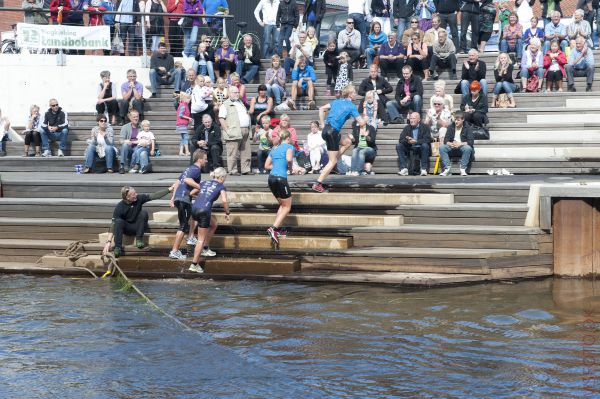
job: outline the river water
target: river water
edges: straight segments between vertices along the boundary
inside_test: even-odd
[[[140,280],[135,283],[161,307],[192,328],[188,331],[162,315],[132,293],[120,292],[115,283],[105,280],[0,276],[0,398],[403,398],[600,398],[600,283],[578,280],[546,280],[504,284],[489,284],[431,289],[413,289],[351,285],[310,285],[268,282],[187,280]]]

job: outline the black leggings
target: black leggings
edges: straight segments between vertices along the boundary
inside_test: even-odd
[[[146,230],[147,225],[149,217],[147,211],[141,210],[135,222],[130,223],[123,219],[115,219],[113,229],[115,248],[122,248],[122,244],[123,234],[128,235],[134,235],[138,239],[142,239]]]
[[[41,140],[40,133],[37,131],[33,130],[25,131],[24,144],[28,146],[33,142],[33,144],[38,148],[41,144]]]
[[[327,76],[327,87],[333,90],[335,83],[338,73],[338,69],[339,68],[335,67],[326,66],[325,68]]]

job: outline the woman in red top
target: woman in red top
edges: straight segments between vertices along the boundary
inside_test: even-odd
[[[66,14],[72,9],[71,5],[70,0],[52,0],[49,8],[51,12],[50,17],[54,25],[55,24],[62,24],[62,20],[66,17]]]
[[[169,52],[172,56],[176,57],[180,56],[183,50],[183,37],[181,28],[178,23],[181,17],[177,16],[167,18],[169,19],[168,39],[169,43]],[[183,14],[183,10],[184,0],[168,0],[167,5],[167,12],[174,14]]]
[[[543,64],[545,70],[546,86],[546,91],[551,91],[556,83],[558,92],[562,92],[563,79],[566,75],[564,65],[568,62],[565,55],[560,48],[558,41],[554,40],[550,46],[550,50],[545,54]]]

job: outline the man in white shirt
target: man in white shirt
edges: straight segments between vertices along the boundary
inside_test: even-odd
[[[307,40],[307,33],[301,30],[298,34],[298,41],[292,43],[291,49],[288,56],[284,62],[284,68],[286,72],[286,76],[290,78],[292,69],[296,67],[297,60],[299,56],[304,56],[306,60],[308,65],[312,66],[314,65],[313,58],[313,52],[311,44]]]
[[[229,99],[222,104],[219,109],[219,117],[221,125],[222,137],[226,144],[227,169],[230,175],[239,175],[237,163],[238,157],[240,160],[242,174],[247,175],[252,174],[251,169],[251,147],[249,133],[249,129],[251,121],[246,108],[239,98],[239,89],[234,86],[230,86],[229,91]]]
[[[367,30],[369,23],[372,19],[372,16],[370,14],[370,0],[348,0],[348,17],[354,20],[354,28],[359,32],[361,36],[360,53],[363,53],[365,51],[367,44]]]
[[[279,32],[276,26],[276,19],[279,6],[279,0],[260,0],[260,1],[254,11],[254,15],[259,25],[263,27],[264,31],[263,38],[264,38],[263,49],[263,58],[269,58],[275,53],[280,54],[281,50],[278,46],[279,42]],[[260,14],[262,10],[262,19]]]
[[[338,52],[346,51],[351,59],[351,63],[357,61],[361,53],[361,34],[354,26],[355,22],[349,15],[346,21],[346,29],[339,32],[338,37]]]

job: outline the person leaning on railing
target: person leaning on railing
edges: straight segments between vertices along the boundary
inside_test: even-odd
[[[46,15],[43,11],[44,1],[42,0],[23,0],[22,5],[24,12],[24,22],[27,23],[33,24],[48,25],[48,19]]]

